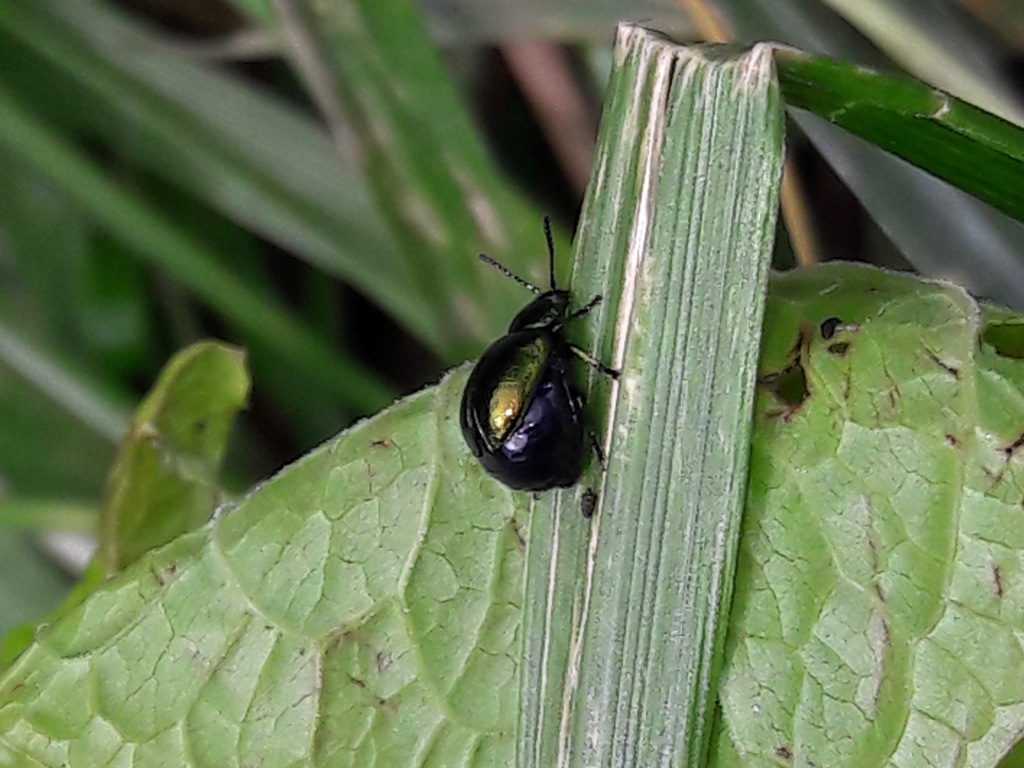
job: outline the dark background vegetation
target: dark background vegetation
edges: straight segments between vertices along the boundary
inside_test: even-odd
[[[88,532],[102,503],[105,479],[131,411],[173,352],[200,338],[223,338],[248,349],[254,382],[250,404],[235,431],[224,474],[225,487],[238,493],[357,419],[439,378],[444,370],[480,352],[525,297],[481,272],[471,254],[491,245],[467,226],[445,270],[428,261],[402,226],[409,201],[390,176],[374,182],[374,156],[361,141],[359,116],[347,140],[310,95],[309,81],[256,3],[191,0],[82,1],[68,17],[57,0],[15,0],[15,11],[0,18],[0,631],[43,614],[60,599],[82,565],[82,554],[52,531]],[[475,0],[432,0],[419,7],[499,178],[522,207],[513,221],[536,221],[501,258],[538,279],[543,272],[542,211],[553,214],[564,249],[580,204],[616,18],[646,20],[684,39],[706,39],[712,32],[693,10],[711,10],[735,40],[771,39],[926,79],[1014,120],[1023,113],[1024,14],[1010,0],[892,2],[880,26],[813,2],[627,3],[515,3]],[[777,266],[837,258],[862,260],[956,280],[977,292],[1024,310],[1024,238],[1020,226],[904,165],[795,112],[790,128],[790,156],[799,184],[778,243]],[[261,166],[268,149],[253,150],[189,116],[222,106],[239,128],[270,142],[282,165]],[[184,62],[195,70],[196,89],[172,97],[154,87],[167,62]],[[263,113],[203,89],[207,76],[298,124],[260,124]],[[220,167],[250,169],[249,186],[227,184],[230,175],[202,171]],[[285,225],[267,216],[267,210],[295,212],[299,225]],[[914,35],[927,41],[910,52],[899,43]],[[304,162],[316,171],[304,190],[301,173]],[[397,276],[393,287],[374,273]],[[415,318],[443,318],[431,327]]]

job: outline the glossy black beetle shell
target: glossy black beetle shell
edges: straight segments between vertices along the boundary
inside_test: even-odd
[[[583,397],[572,385],[565,344],[557,332],[542,328],[511,332],[494,343],[483,354],[470,376],[463,394],[460,418],[463,434],[472,452],[489,474],[513,489],[537,491],[574,485],[582,472],[586,435],[583,410]],[[526,346],[539,342],[546,348],[547,353],[533,387],[526,395],[523,408],[511,429],[499,440],[491,440],[489,395],[508,370],[510,359]]]

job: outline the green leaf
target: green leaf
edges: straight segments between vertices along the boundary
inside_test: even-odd
[[[488,479],[467,453],[456,422],[465,369],[336,439],[278,475],[210,525],[144,557],[46,630],[0,681],[0,765],[84,765],[131,756],[138,765],[185,761],[183,751],[213,763],[408,765],[429,746],[437,765],[510,765],[512,758],[528,499]],[[850,265],[829,265],[776,280],[769,300],[745,522],[722,699],[723,717],[715,765],[777,765],[778,760],[836,765],[880,764],[892,756],[912,765],[932,754],[964,754],[964,765],[989,767],[1020,731],[1024,660],[1015,638],[1024,588],[1020,575],[1021,434],[1024,430],[1024,319],[990,312],[991,342],[978,346],[982,315],[960,289]],[[604,499],[596,529],[644,510]],[[570,542],[583,521],[563,499],[557,520]],[[639,606],[635,597],[605,595],[601,612]],[[630,459],[626,443],[610,456],[612,474]],[[608,550],[599,546],[593,568],[609,568]],[[536,506],[531,528],[547,524],[545,507]],[[665,667],[664,681],[680,680],[677,668]],[[820,323],[837,317],[826,340]],[[615,645],[614,659],[633,659]]]
[[[106,575],[114,574],[149,551],[203,525],[224,497],[217,478],[235,415],[246,403],[250,386],[242,350],[213,342],[201,342],[181,351],[168,362],[153,388],[138,407],[110,478],[100,524],[100,536],[97,559]]]
[[[137,561],[72,612],[38,633],[36,641],[0,679],[0,765],[57,764],[72,766],[131,760],[135,765],[204,763],[213,764],[396,766],[412,764],[428,753],[435,766],[506,766],[512,764],[523,565],[522,537],[529,499],[490,481],[468,454],[457,425],[457,410],[467,371],[463,370],[331,441],[280,473],[210,524]]]
[[[519,766],[649,765],[670,754],[672,764],[698,764],[710,737],[708,712],[713,709],[742,504],[761,315],[772,248],[782,156],[782,112],[769,46],[742,53],[715,48],[685,48],[626,24],[620,29],[595,168],[577,240],[574,291],[579,301],[596,292],[606,297],[598,313],[598,337],[608,340],[593,353],[623,370],[609,394],[606,475],[587,480],[599,486],[601,498],[591,523],[579,516],[582,488],[560,494],[534,516],[530,534],[524,639]],[[603,405],[606,386],[598,385],[596,402]]]
[[[966,191],[1020,221],[1024,221],[1024,193],[1019,182],[1024,168],[1024,129],[910,78],[886,75],[800,51],[781,48],[775,53],[783,95],[789,105],[812,111]]]
[[[1018,639],[1024,590],[1020,566],[1024,537],[1020,513],[1024,472],[1019,448],[1024,426],[1024,367],[1018,353],[1024,343],[1020,316],[992,314],[992,345],[977,304],[960,288],[849,264],[834,264],[777,278],[769,300],[747,505],[722,700],[723,718],[717,765],[831,765],[927,764],[955,756],[958,766],[991,766],[1016,741],[1024,726],[1024,657]]]
[[[1003,63],[1004,54],[992,42],[991,38],[951,6],[936,6],[915,0],[825,0],[827,4],[908,72],[987,111],[1019,124],[1024,118]]]

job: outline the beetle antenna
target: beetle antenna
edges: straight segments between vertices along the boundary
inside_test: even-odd
[[[550,289],[553,291],[557,290],[555,276],[555,257],[553,240],[550,221],[550,216],[545,215],[543,219],[543,223],[548,252],[549,252],[549,269]]]
[[[504,275],[531,291],[536,295],[540,295],[544,293],[541,289],[512,272],[499,262],[486,254],[480,253],[477,257],[485,263],[496,269]]]

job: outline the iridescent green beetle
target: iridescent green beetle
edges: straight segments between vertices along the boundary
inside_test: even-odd
[[[588,437],[600,461],[600,450],[585,422],[585,399],[574,383],[570,362],[573,353],[604,374],[618,379],[619,372],[598,361],[565,338],[564,325],[589,313],[603,298],[599,295],[575,311],[570,311],[570,292],[557,288],[554,275],[554,250],[549,219],[545,217],[544,226],[549,258],[550,289],[545,291],[517,276],[484,253],[480,258],[538,296],[514,317],[506,334],[487,348],[472,371],[463,394],[460,419],[463,434],[471,450],[488,473],[511,488],[536,491],[575,485],[582,472]]]

